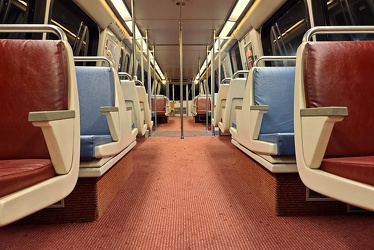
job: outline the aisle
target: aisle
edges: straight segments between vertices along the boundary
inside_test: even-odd
[[[98,221],[90,223],[43,225],[12,225],[0,229],[0,249],[68,249],[237,249],[371,249],[374,245],[374,241],[372,237],[374,233],[373,216],[334,216],[274,217],[266,207],[251,191],[235,170],[235,149],[230,142],[230,137],[190,137],[183,140],[176,138],[154,138],[142,139],[134,149],[134,171],[118,195],[104,215]]]

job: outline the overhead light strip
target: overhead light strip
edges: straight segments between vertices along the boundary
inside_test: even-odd
[[[121,17],[125,22],[126,25],[133,35],[135,34],[135,38],[140,40],[140,42],[137,42],[139,47],[141,48],[143,47],[143,52],[147,54],[147,50],[149,50],[149,49],[145,41],[142,36],[140,31],[136,24],[135,25],[135,33],[133,32],[132,27],[132,17],[130,13],[122,0],[110,0],[113,5],[121,16]],[[158,66],[157,62],[154,64],[156,64],[158,68],[157,72],[161,79],[161,80],[165,80],[165,76],[163,75],[162,71]],[[153,61],[153,55],[149,57],[152,59],[151,62]],[[144,49],[145,46],[146,49]]]
[[[228,19],[225,23],[219,35],[220,38],[227,37],[227,36],[234,26],[239,18],[241,16],[248,5],[252,0],[239,0],[236,4],[233,10]],[[217,47],[218,47],[218,40],[214,42],[214,44],[213,49],[209,52],[207,60],[205,60],[205,62],[201,67],[198,73],[195,78],[197,81],[203,74],[203,73],[207,66],[206,65],[206,61],[208,61],[208,65],[210,63],[212,50]],[[221,44],[223,43],[224,39],[221,39]]]

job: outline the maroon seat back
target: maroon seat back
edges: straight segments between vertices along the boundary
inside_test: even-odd
[[[21,40],[0,40],[0,98],[1,102],[0,115],[1,119],[0,124],[0,160],[13,159],[22,159],[49,158],[49,154],[40,128],[34,127],[31,122],[28,122],[28,113],[31,111],[40,111],[63,110],[68,108],[68,82],[66,56],[65,49],[61,41],[43,41]]]
[[[326,152],[325,157],[362,156],[374,155],[374,114],[373,110],[374,106],[374,41],[355,41],[351,42],[345,41],[343,42],[324,42],[308,43],[305,48],[304,77],[304,83],[307,108],[334,106],[344,106],[348,107],[348,116],[341,122],[336,123],[333,130]]]
[[[165,107],[167,104],[167,98],[163,96],[157,96],[156,99],[156,114],[159,116],[165,116],[166,109]],[[154,104],[155,104],[154,97],[152,97],[151,100],[152,111],[155,111]]]
[[[206,110],[208,110],[208,112],[211,108],[211,100],[209,96],[208,99],[208,106],[207,108],[206,96],[198,96],[196,100],[196,110],[197,114],[206,114]]]

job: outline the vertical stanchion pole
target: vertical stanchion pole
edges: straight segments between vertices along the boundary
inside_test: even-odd
[[[149,46],[149,37],[148,30],[146,30],[146,40],[147,54],[148,62],[147,79],[147,86],[148,98],[148,102],[149,110],[151,110],[150,96],[151,77],[151,67],[150,54],[150,50],[148,44]],[[151,137],[152,133],[152,129],[149,130],[149,134]]]
[[[211,97],[212,103],[214,103],[215,85],[215,79],[214,62],[215,47],[216,35],[216,30],[214,30],[213,33],[213,45],[211,53]],[[215,136],[215,131],[213,123],[211,123],[212,131],[212,136]],[[214,105],[212,105],[212,111],[211,116],[213,120],[214,117]]]
[[[183,117],[183,45],[182,26],[182,0],[180,0],[179,8],[179,12],[180,16],[179,17],[179,43],[180,63],[180,114],[181,128],[181,132],[180,139],[184,139]]]
[[[208,50],[208,46],[206,46],[206,69],[205,80],[205,84],[203,84],[204,89],[206,97],[207,100],[208,96],[208,54],[209,56]],[[206,128],[207,132],[209,130],[208,121],[208,113],[206,113]],[[211,104],[210,113],[211,111],[211,119],[213,116],[213,102]],[[211,102],[212,100],[211,98]],[[212,122],[211,123],[212,125]]]
[[[140,39],[141,47],[141,54],[140,52],[141,58],[141,82],[144,83],[144,67],[143,52],[144,47],[143,42],[143,38],[141,37],[142,38],[138,38]]]
[[[189,101],[188,94],[188,85],[186,82],[185,88],[186,92],[185,90],[186,104],[186,117],[188,117],[189,113],[189,106],[188,108],[189,104],[188,106]]]
[[[218,86],[221,82],[221,39],[222,38],[218,37]]]
[[[154,70],[154,78],[153,76],[154,82],[154,111],[155,129],[157,132],[157,114],[156,109],[157,111],[156,103],[157,85],[156,74],[156,70]],[[153,62],[154,68],[155,66],[155,56],[156,58],[155,49],[155,45],[153,45],[153,54],[154,52]]]
[[[134,0],[131,0],[131,4],[132,18],[132,30],[133,34],[132,38],[133,48],[133,72],[132,72],[135,79],[136,73],[136,68],[135,70],[136,60],[136,40],[135,23],[135,9]]]

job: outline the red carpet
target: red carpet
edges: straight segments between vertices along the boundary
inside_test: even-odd
[[[189,137],[182,140],[178,138],[154,138],[142,139],[134,149],[134,171],[115,200],[100,220],[92,223],[49,225],[11,225],[0,229],[0,249],[7,249],[176,249],[374,249],[374,216],[369,215],[282,217],[274,217],[267,208],[251,191],[236,171],[234,153],[237,149],[231,145],[229,137]]]
[[[173,117],[169,117],[169,119],[168,123],[158,123],[157,126],[157,130],[160,131],[180,131],[181,125],[180,117],[179,116],[175,116]],[[188,117],[184,116],[183,119],[183,127],[185,131],[207,130],[206,129],[206,123],[195,123],[194,121],[194,117]],[[209,131],[210,129],[210,123],[209,125]],[[155,125],[154,128],[155,130]]]

